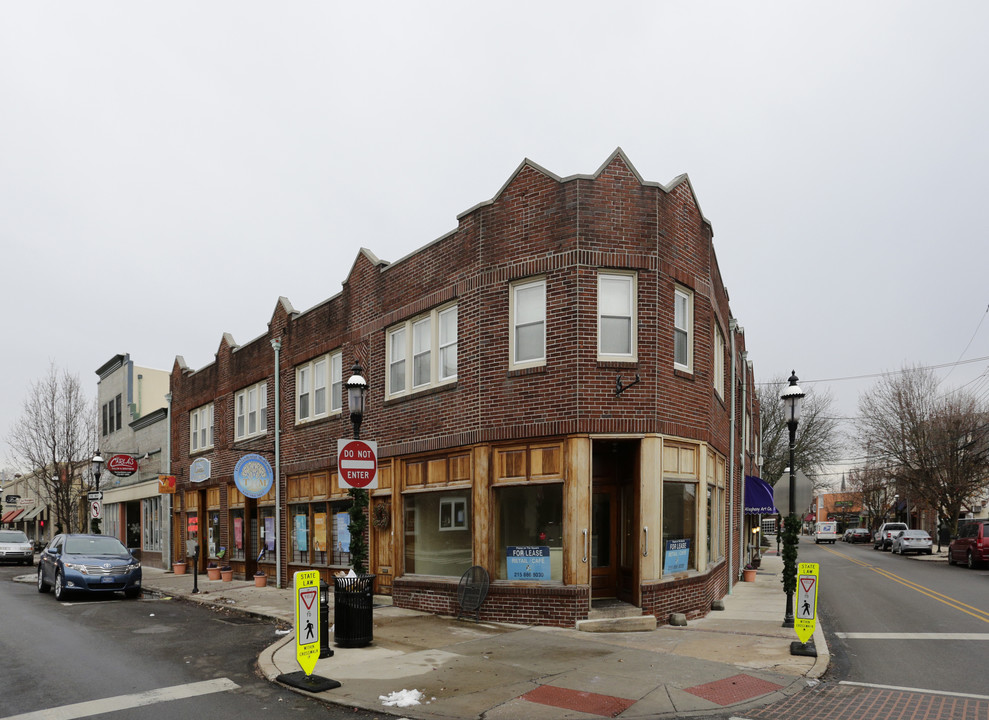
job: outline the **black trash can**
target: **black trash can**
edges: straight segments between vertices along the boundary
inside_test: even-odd
[[[373,585],[376,575],[366,574],[349,577],[334,577],[334,639],[338,646],[348,648],[363,647],[369,645],[373,639]]]

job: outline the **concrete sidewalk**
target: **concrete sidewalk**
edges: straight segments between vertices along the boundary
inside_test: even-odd
[[[682,717],[729,709],[734,712],[764,705],[796,692],[826,670],[830,656],[819,624],[814,636],[818,658],[791,656],[789,644],[797,639],[794,630],[781,628],[786,603],[780,580],[782,560],[775,554],[765,556],[755,582],[736,584],[723,609],[682,627],[663,626],[647,632],[602,633],[468,621],[375,605],[373,644],[363,648],[333,648],[334,657],[318,660],[314,675],[339,681],[342,687],[313,695],[324,701],[415,718],[519,718]],[[220,608],[294,623],[294,592],[290,589],[256,588],[252,581],[215,582],[199,576],[200,594],[192,595],[193,577],[145,567],[144,588]],[[264,650],[257,661],[264,676],[273,681],[280,675],[300,671],[291,632]],[[418,699],[419,704],[389,707],[387,700]]]

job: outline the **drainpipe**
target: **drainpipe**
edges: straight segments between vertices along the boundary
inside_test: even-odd
[[[739,455],[742,483],[742,520],[741,545],[741,553],[740,558],[744,560],[749,533],[746,531],[744,522],[745,514],[744,510],[745,504],[745,459],[748,442],[747,424],[745,423],[747,404],[747,382],[748,378],[747,367],[747,350],[740,353],[741,358],[742,386],[742,392],[741,409],[743,414],[742,427],[742,441]]]
[[[173,558],[172,554],[173,548],[173,541],[172,534],[174,527],[174,521],[172,517],[173,505],[173,495],[167,493],[164,495],[166,506],[166,510],[163,514],[165,518],[168,518],[168,541],[166,545],[165,561],[164,564],[165,568],[171,568]],[[167,407],[167,428],[165,442],[165,456],[163,466],[163,475],[170,475],[171,457],[172,406],[172,395],[169,391],[165,396]]]
[[[735,400],[736,368],[735,335],[738,330],[738,324],[736,319],[732,318],[729,320],[730,350],[731,359],[730,372],[730,391],[731,395],[730,404],[729,495],[728,540],[728,595],[732,594],[734,582],[733,558],[734,542],[734,535],[733,531],[734,523],[734,498],[735,476],[734,464],[735,450],[735,416],[736,404]]]
[[[282,569],[281,556],[280,529],[281,503],[280,496],[280,367],[280,352],[281,344],[280,339],[272,339],[271,342],[275,355],[274,391],[275,399],[274,405],[275,421],[274,444],[275,466],[275,534],[276,570],[276,588],[282,589],[281,576]]]

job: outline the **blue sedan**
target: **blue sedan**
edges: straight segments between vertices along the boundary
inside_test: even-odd
[[[142,578],[141,564],[119,540],[111,536],[82,534],[62,534],[55,537],[42,552],[38,564],[37,586],[39,592],[46,593],[53,588],[56,599],[63,601],[70,592],[108,592],[123,591],[127,598],[135,598],[140,594]]]

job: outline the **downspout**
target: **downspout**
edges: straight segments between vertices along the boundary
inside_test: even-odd
[[[748,395],[747,390],[748,375],[747,370],[747,351],[741,352],[742,392],[741,407],[743,415],[742,424],[742,441],[739,455],[742,483],[742,521],[741,544],[741,554],[740,558],[744,559],[748,537],[744,522],[745,516],[745,462],[746,450],[748,446],[748,438],[746,418],[747,400]]]
[[[734,499],[735,477],[734,459],[735,455],[735,436],[736,394],[735,390],[736,378],[736,368],[735,335],[738,330],[738,324],[736,318],[729,318],[731,364],[730,369],[730,390],[731,396],[730,409],[729,489],[728,548],[728,595],[732,594],[735,576],[733,559],[734,541]]]
[[[276,585],[277,589],[282,589],[281,576],[282,571],[281,554],[280,531],[281,501],[280,496],[280,354],[281,344],[280,339],[272,339],[271,342],[275,355],[274,392],[275,397],[274,408],[275,420],[274,443],[275,467],[275,542],[276,564]]]
[[[164,496],[167,506],[166,510],[163,514],[165,518],[168,518],[168,541],[166,544],[166,555],[164,565],[167,568],[172,568],[173,552],[173,543],[172,532],[175,525],[172,517],[173,505],[173,495],[166,493]],[[164,475],[171,475],[171,442],[172,420],[172,395],[169,391],[165,396],[167,407],[167,428],[165,442],[165,454],[163,470]]]

